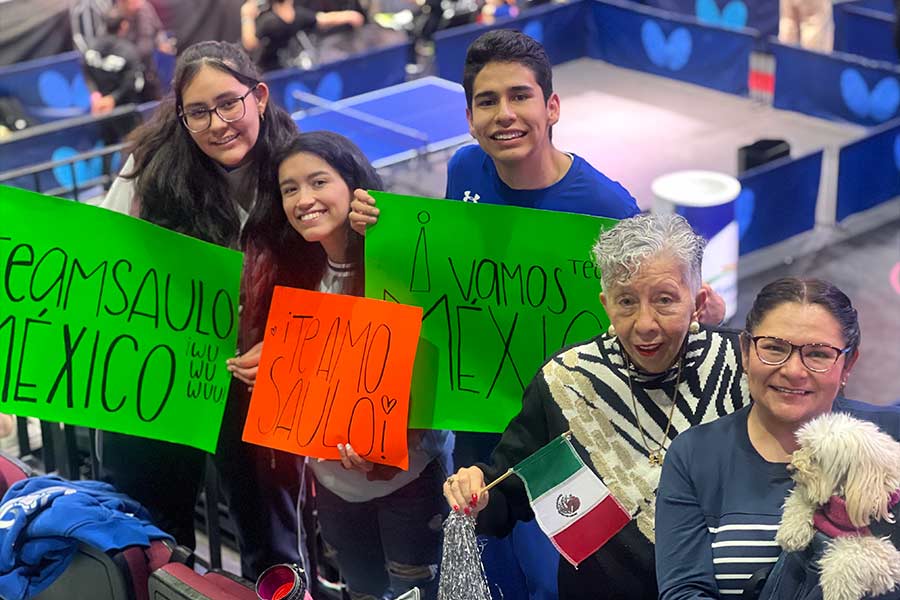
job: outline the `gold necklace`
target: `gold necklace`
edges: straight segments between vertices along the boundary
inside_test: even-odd
[[[661,466],[663,463],[664,453],[666,449],[665,445],[673,420],[675,405],[675,401],[678,395],[678,389],[682,372],[683,362],[683,352],[679,360],[679,364],[676,377],[675,385],[670,400],[672,405],[669,412],[667,423],[662,439],[655,449],[651,449],[641,425],[637,404],[633,391],[630,370],[631,369],[630,358],[620,344],[620,348],[625,358],[626,368],[626,374],[628,379],[629,391],[637,427],[641,437],[643,446],[648,452],[648,461],[653,466]]]

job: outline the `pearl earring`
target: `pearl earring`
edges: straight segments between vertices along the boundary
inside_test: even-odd
[[[689,331],[691,334],[695,334],[699,333],[700,329],[700,323],[695,320],[690,323],[689,327]]]
[[[607,334],[611,337],[615,337],[616,335],[616,330],[614,326],[615,325],[610,324],[607,330]]]

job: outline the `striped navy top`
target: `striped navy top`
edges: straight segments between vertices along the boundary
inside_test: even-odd
[[[747,429],[749,406],[713,422],[693,428],[674,440],[666,456],[658,492],[656,511],[656,566],[661,598],[665,600],[692,598],[739,597],[755,572],[773,567],[781,550],[774,540],[784,500],[792,484],[786,463],[768,463],[751,446]]]
[[[781,551],[774,540],[781,515],[737,513],[725,515],[718,521],[719,525],[707,527],[712,537],[711,544],[715,580],[718,587],[719,594],[723,596],[743,594],[745,586],[757,570],[772,567]]]

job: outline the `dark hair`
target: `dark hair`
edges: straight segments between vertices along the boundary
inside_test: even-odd
[[[507,29],[501,29],[484,33],[470,45],[466,54],[463,77],[463,84],[468,108],[472,108],[474,80],[483,68],[492,62],[519,63],[530,69],[542,90],[545,103],[553,93],[552,80],[552,69],[550,61],[543,46],[532,38],[520,32]]]
[[[119,8],[113,7],[106,12],[103,18],[107,34],[117,34],[122,25],[127,19],[123,12]]]
[[[242,337],[249,346],[261,339],[275,284],[314,290],[318,288],[326,268],[327,256],[321,244],[316,242],[307,242],[288,222],[280,196],[269,200],[246,226],[247,246],[245,257],[245,283],[246,299],[242,316]],[[357,188],[379,190],[383,188],[382,180],[360,149],[347,137],[328,131],[315,131],[298,135],[276,153],[272,165],[277,177],[277,170],[284,161],[299,153],[308,153],[319,157],[336,171],[352,193]],[[349,229],[347,255],[357,266],[350,281],[348,294],[364,295],[363,252],[363,237]]]
[[[779,306],[788,302],[821,306],[831,314],[840,326],[846,345],[850,350],[847,357],[855,356],[860,342],[860,331],[857,312],[850,300],[841,290],[828,281],[812,278],[785,277],[768,284],[759,292],[747,316],[745,325],[746,331],[752,334],[766,316]]]
[[[260,73],[245,52],[236,45],[222,42],[208,41],[192,45],[181,54],[176,64],[172,90],[161,102],[152,119],[132,133],[134,169],[123,176],[136,179],[136,189],[142,218],[176,231],[223,246],[236,247],[239,241],[241,226],[239,215],[221,167],[200,150],[178,117],[184,89],[205,65],[228,74],[249,87],[259,83]],[[266,204],[265,196],[277,192],[277,176],[270,167],[273,151],[297,133],[296,125],[285,111],[269,101],[262,116],[258,138],[253,150],[252,165],[257,182],[255,206]]]

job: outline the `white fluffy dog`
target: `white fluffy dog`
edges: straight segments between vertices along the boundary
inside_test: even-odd
[[[824,600],[858,600],[868,594],[875,595],[887,593],[900,585],[900,552],[888,539],[873,536],[867,526],[876,521],[894,522],[891,507],[892,496],[900,487],[900,444],[873,424],[839,413],[830,413],[816,418],[802,427],[797,436],[800,447],[791,458],[792,477],[796,485],[785,501],[783,516],[775,540],[787,551],[803,550],[811,541],[815,532],[814,517],[817,510],[827,510],[829,501],[835,496],[844,501],[847,517],[856,531],[829,540],[819,564],[820,580]]]

